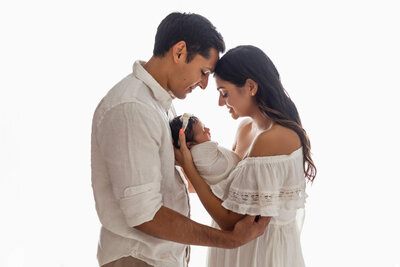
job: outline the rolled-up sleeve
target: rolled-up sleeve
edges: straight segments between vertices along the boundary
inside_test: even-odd
[[[160,183],[162,176],[161,172],[160,143],[162,133],[160,128],[162,127],[160,116],[152,107],[141,103],[131,102],[118,105],[110,109],[105,113],[104,117],[98,125],[97,140],[102,155],[105,161],[114,195],[119,204],[121,210],[125,217],[127,224],[131,227],[139,225],[152,219],[162,205],[162,196],[160,190]]]

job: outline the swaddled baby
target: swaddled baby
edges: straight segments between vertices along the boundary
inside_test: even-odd
[[[193,161],[199,173],[202,177],[209,185],[213,185],[228,177],[229,174],[235,167],[240,160],[239,156],[234,152],[218,145],[218,143],[211,140],[210,129],[204,126],[204,124],[196,117],[190,114],[186,113],[181,116],[175,117],[170,123],[174,146],[178,148],[180,147],[179,140],[179,131],[182,127],[185,133],[187,146],[190,150],[192,155]]]

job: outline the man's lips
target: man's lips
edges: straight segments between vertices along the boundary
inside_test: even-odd
[[[194,86],[190,86],[187,90],[189,93],[193,91],[196,87],[196,85],[192,85]]]

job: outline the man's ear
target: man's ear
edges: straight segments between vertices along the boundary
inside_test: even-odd
[[[190,142],[192,141],[186,143],[188,148],[190,149],[195,145],[197,144],[194,142]]]
[[[253,80],[249,78],[246,80],[246,84],[248,87],[250,95],[253,96],[257,93],[258,89],[258,84]]]
[[[187,51],[186,47],[186,43],[185,41],[181,41],[172,46],[171,51],[172,49],[172,54],[173,60],[176,64],[177,63],[180,61],[186,61]]]

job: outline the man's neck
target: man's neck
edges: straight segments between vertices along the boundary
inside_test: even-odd
[[[154,56],[142,66],[166,91],[170,90],[168,86],[168,74],[167,76],[168,65],[165,59],[166,58],[162,58],[154,57]]]

